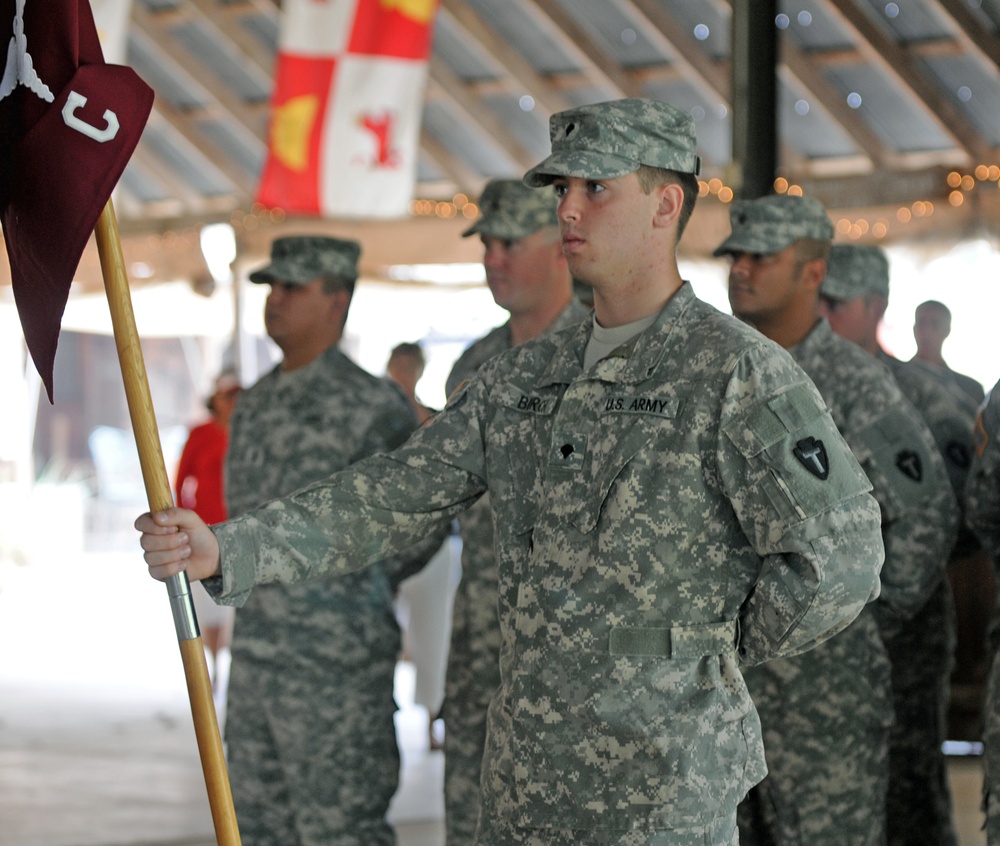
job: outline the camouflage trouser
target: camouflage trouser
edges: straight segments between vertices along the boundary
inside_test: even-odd
[[[989,846],[1000,846],[1000,652],[995,652],[992,666],[987,682],[986,699],[984,705],[984,767],[983,806],[986,816],[985,829]]]
[[[445,775],[444,779],[446,838],[446,846],[469,846],[474,840],[480,805],[480,779],[485,743],[488,705],[454,699],[445,703],[444,713],[445,725]]]
[[[483,819],[477,840],[473,841],[477,846],[739,846],[739,838],[735,820],[731,815],[714,821],[706,826],[650,832],[634,831],[549,829],[545,828],[529,829],[512,826],[505,821]]]
[[[803,759],[808,760],[814,754],[815,767],[785,771],[786,779],[773,772],[752,790],[738,808],[739,840],[741,846],[885,846],[884,830],[887,747],[886,729],[873,727],[869,730],[858,730],[851,741],[818,736],[799,750]],[[859,754],[839,755],[848,743]],[[819,749],[827,739],[835,742],[823,752]],[[767,734],[765,730],[765,758],[767,754]]]
[[[945,579],[918,614],[905,623],[901,631],[886,642],[891,664],[894,708],[896,720],[890,732],[889,775],[887,798],[887,834],[889,846],[956,846],[957,841],[942,743],[945,739],[950,675],[954,659],[955,639],[955,611],[949,582]]]
[[[760,714],[768,774],[738,807],[740,846],[883,846],[885,842],[885,808],[888,773],[888,740],[891,721],[888,664],[874,629],[863,643],[873,645],[850,675],[836,669],[843,656],[829,642],[801,655],[752,668],[746,677]]]
[[[265,701],[240,694],[230,701],[226,730],[229,770],[235,808],[243,846],[395,846],[395,836],[385,817],[398,783],[399,758],[395,735],[390,680],[389,698],[353,695],[363,684],[352,686],[346,682],[304,698],[290,689],[287,697]]]

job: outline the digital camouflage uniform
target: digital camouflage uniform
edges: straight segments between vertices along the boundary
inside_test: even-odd
[[[978,412],[979,405],[982,401],[984,394],[981,385],[973,378],[956,372],[947,367],[938,367],[924,360],[913,358],[908,363],[912,367],[938,382],[949,391],[955,401],[961,404],[965,410],[974,414]]]
[[[945,757],[941,746],[946,739],[947,714],[956,640],[956,618],[950,582],[946,577],[919,611],[886,641],[890,661],[895,719],[890,735],[886,830],[889,846],[955,846],[957,842]],[[876,358],[886,365],[905,397],[920,412],[937,445],[959,505],[964,499],[964,489],[973,451],[972,434],[974,420],[943,385],[925,371],[879,350]],[[889,266],[884,252],[876,246],[832,245],[822,295],[839,302],[873,295],[889,301]],[[969,532],[960,526],[956,532],[959,537]]]
[[[446,685],[445,785],[446,841],[450,846],[461,846],[472,842],[478,817],[481,766],[486,734],[486,711],[500,681],[499,661],[500,635],[497,607],[497,582],[496,561],[493,551],[493,527],[488,493],[460,516],[459,522],[462,545],[462,578],[456,591],[453,610],[453,624]],[[484,362],[511,347],[509,328],[505,323],[471,345],[456,362],[451,371],[446,386],[449,395],[464,381],[472,377]],[[589,316],[589,310],[574,299],[549,330],[554,331],[580,322]]]
[[[473,841],[479,813],[480,779],[488,705],[499,684],[499,622],[497,614],[497,579],[488,493],[458,519],[462,541],[462,577],[455,594],[445,696],[446,721],[445,750],[445,825],[447,846],[466,846]],[[514,242],[547,227],[558,227],[555,197],[551,189],[527,187],[521,180],[495,179],[487,184],[479,199],[480,217],[463,233],[463,237],[478,235]],[[509,323],[503,324],[469,346],[455,362],[445,385],[448,396],[476,373],[483,362],[512,347]],[[579,322],[589,316],[589,310],[574,299],[547,330],[554,331]]]
[[[946,739],[951,676],[954,666],[957,621],[951,583],[946,577],[915,616],[904,622],[899,632],[886,641],[892,668],[895,721],[890,734],[890,774],[887,801],[888,846],[921,846],[929,842],[941,846],[956,846],[957,840],[943,744]],[[881,352],[878,358],[888,367],[904,395],[921,414],[940,450],[956,499],[960,502],[972,454],[972,421],[942,386],[906,363]],[[952,539],[954,544],[967,532],[958,526]],[[949,562],[960,549],[953,544]]]
[[[870,480],[881,510],[885,560],[880,576],[881,592],[878,602],[867,607],[845,631],[808,654],[779,660],[751,669],[745,678],[761,717],[769,774],[740,808],[740,843],[748,846],[774,843],[780,846],[879,846],[885,842],[885,829],[889,731],[893,718],[890,664],[883,638],[895,632],[922,607],[944,577],[945,563],[957,523],[957,507],[932,436],[882,365],[865,351],[835,335],[826,320],[819,320],[809,335],[788,351],[817,387],[839,429]],[[734,203],[731,214],[733,232],[715,253],[748,252],[767,255],[782,250],[804,237],[830,241],[834,231],[821,204],[811,199],[784,196]]]
[[[746,679],[762,717],[770,776],[759,788],[761,802],[776,807],[781,846],[816,844],[855,846],[884,843],[889,730],[893,717],[890,665],[883,637],[900,631],[906,619],[917,612],[941,583],[958,512],[932,437],[883,367],[862,350],[835,335],[824,320],[790,353],[814,382],[827,403],[836,424],[868,475],[882,510],[885,562],[881,574],[881,596],[843,633],[807,655],[755,668]]]
[[[976,449],[966,487],[966,519],[992,560],[996,574],[1000,579],[1000,388],[995,385],[985,400],[975,427]],[[1000,846],[1000,653],[994,649],[992,664],[987,684],[984,735],[984,769],[983,804],[986,816],[985,829],[989,846]]]
[[[339,579],[321,579],[298,585],[269,585],[257,590],[237,612],[233,637],[226,734],[234,803],[244,846],[391,846],[396,839],[384,816],[397,785],[399,760],[394,727],[393,674],[399,648],[399,633],[391,602],[392,592],[386,566],[379,564]],[[361,458],[400,445],[417,424],[402,393],[353,364],[334,346],[306,366],[286,373],[276,368],[242,394],[232,420],[226,486],[230,515],[238,515],[343,468]],[[289,251],[305,250],[296,238]]]
[[[587,324],[537,339],[489,361],[435,418],[396,452],[359,463],[346,473],[215,529],[222,549],[222,593],[237,604],[255,583],[309,578],[329,569],[341,573],[404,546],[470,505],[489,486],[496,536],[501,634],[501,684],[491,703],[478,843],[727,844],[735,841],[735,804],[764,773],[759,722],[738,668],[809,648],[846,625],[876,590],[882,552],[876,504],[865,492],[868,484],[812,387],[787,355],[756,333],[701,303],[685,285],[640,338],[583,374],[580,363],[590,330]],[[794,451],[820,448],[826,457],[820,476]]]

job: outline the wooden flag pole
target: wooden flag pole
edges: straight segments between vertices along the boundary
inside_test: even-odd
[[[173,501],[163,457],[133,310],[118,228],[110,198],[96,225],[95,232],[129,410],[135,437],[150,510],[154,512],[172,507]],[[182,572],[166,581],[183,663],[196,735],[217,841],[220,846],[239,846],[240,840],[204,650],[191,597],[186,573]]]

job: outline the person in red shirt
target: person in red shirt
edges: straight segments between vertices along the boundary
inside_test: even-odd
[[[193,510],[209,525],[227,520],[227,512],[224,494],[223,471],[229,436],[229,421],[242,388],[236,375],[230,371],[225,371],[216,379],[213,393],[205,403],[212,415],[210,420],[191,429],[181,455],[176,476],[176,501],[179,506]],[[219,651],[227,647],[233,619],[233,608],[217,605],[208,597],[200,583],[192,583],[191,591],[204,645],[211,657],[213,687],[217,681],[217,660]]]

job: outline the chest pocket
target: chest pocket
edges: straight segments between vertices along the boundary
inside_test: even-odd
[[[579,493],[573,500],[576,506],[572,521],[582,533],[589,533],[597,526],[615,482],[632,463],[667,429],[674,429],[682,404],[678,397],[659,401],[656,413],[645,411],[629,411],[627,402],[623,408],[603,412],[600,426],[595,426],[588,436],[575,435],[570,431],[554,432],[553,444],[575,440],[586,444],[586,452],[580,461],[579,472],[565,480]],[[548,467],[555,469],[551,459]],[[571,425],[573,421],[567,419],[566,424]]]
[[[528,390],[516,385],[504,385],[495,392],[493,398],[498,407],[498,414],[487,440],[489,450],[487,455],[490,493],[496,512],[504,514],[503,524],[495,526],[498,531],[520,534],[534,527],[542,494],[544,454],[560,397],[558,390]]]

